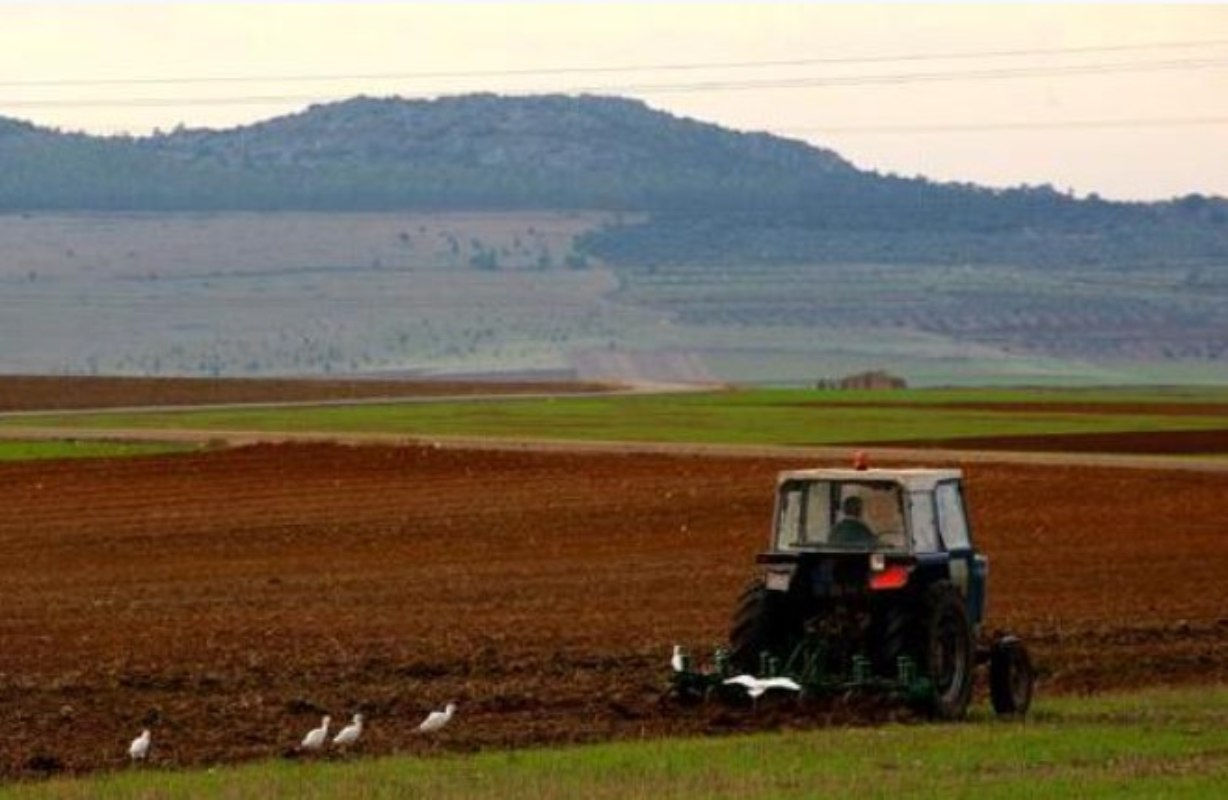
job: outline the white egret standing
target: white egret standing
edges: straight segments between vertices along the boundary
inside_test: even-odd
[[[424,721],[419,726],[418,730],[422,733],[431,733],[437,731],[447,725],[455,713],[456,707],[455,703],[448,703],[443,711],[432,711]]]
[[[348,746],[354,744],[359,738],[363,729],[363,714],[355,714],[351,723],[342,729],[332,740],[334,745],[339,746]]]
[[[326,715],[322,719],[321,725],[317,728],[310,730],[303,739],[300,747],[304,750],[317,750],[321,748],[326,741],[329,727],[331,722],[331,717]]]
[[[142,730],[141,734],[130,742],[128,753],[132,762],[143,761],[147,758],[151,743],[151,731],[147,728]]]
[[[673,653],[670,662],[672,670],[677,673],[684,671],[684,659],[683,648],[679,645],[675,644],[673,647]]]

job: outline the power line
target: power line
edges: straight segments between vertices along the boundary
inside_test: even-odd
[[[1155,42],[1121,45],[958,51],[886,55],[821,57],[793,59],[720,62],[664,63],[636,65],[598,66],[575,66],[492,70],[436,71],[334,74],[305,74],[158,77],[154,78],[79,78],[0,81],[0,87],[22,88],[213,84],[337,82],[361,80],[426,80],[595,74],[770,68],[959,60],[1093,54],[1228,46],[1228,39]]]
[[[921,125],[812,126],[802,127],[776,128],[772,131],[778,134],[822,133],[827,134],[906,134],[1053,130],[1204,126],[1228,125],[1228,116],[1214,117],[1175,118],[1135,118],[1108,120],[1067,120],[1047,122],[1014,121],[994,123],[984,123]]]
[[[735,81],[710,81],[685,84],[653,84],[636,86],[608,87],[617,91],[640,92],[664,91],[673,92],[702,91],[730,91],[767,88],[807,88],[905,84],[923,82],[969,81],[1107,74],[1130,72],[1142,72],[1207,69],[1228,67],[1228,58],[1210,59],[1186,59],[1150,62],[1125,62],[1045,67],[1025,67],[933,72],[921,72]]]
[[[77,108],[100,107],[190,107],[215,106],[270,105],[292,103],[321,103],[338,101],[343,98],[314,95],[253,95],[246,96],[191,98],[186,97],[176,98],[161,97],[102,99],[30,100],[0,101],[0,108]]]
[[[735,81],[721,80],[680,83],[656,83],[553,88],[539,91],[559,93],[623,93],[628,94],[681,93],[887,85],[900,85],[925,82],[947,82],[1097,75],[1134,72],[1189,71],[1228,68],[1228,58],[1213,58],[1139,62],[1121,62],[1043,67],[1014,67],[972,70],[853,75],[845,76],[757,79]],[[319,95],[286,94],[220,97],[157,97],[104,99],[90,98],[0,101],[0,107],[15,108],[204,106],[303,103],[318,103],[338,99]],[[437,96],[442,93],[417,95],[418,97]]]

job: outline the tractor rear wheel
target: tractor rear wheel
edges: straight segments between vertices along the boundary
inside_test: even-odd
[[[1027,650],[1019,639],[1013,636],[1005,636],[993,642],[990,652],[990,688],[992,706],[998,715],[1023,715],[1027,713],[1032,699],[1034,676]]]
[[[738,672],[759,674],[761,654],[767,652],[783,660],[788,656],[800,631],[800,627],[784,593],[768,591],[763,579],[756,579],[750,583],[740,596],[733,616],[729,640],[730,645],[729,656],[732,667]]]
[[[974,647],[972,630],[963,598],[954,586],[945,581],[933,585],[927,593],[922,619],[922,647],[919,664],[921,672],[933,682],[933,693],[925,709],[933,718],[952,720],[964,717],[970,702],[973,685]]]

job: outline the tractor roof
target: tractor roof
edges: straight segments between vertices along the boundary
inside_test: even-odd
[[[781,472],[778,476],[778,483],[792,480],[813,481],[819,480],[843,482],[890,482],[899,484],[909,490],[922,490],[933,489],[938,482],[962,479],[962,471],[958,469],[934,469],[930,468],[888,469],[816,468]]]

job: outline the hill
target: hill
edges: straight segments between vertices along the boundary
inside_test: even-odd
[[[616,98],[547,96],[520,98],[474,95],[427,101],[357,98],[230,130],[182,129],[146,137],[95,137],[55,132],[12,120],[0,120],[0,207],[84,210],[317,209],[321,210],[498,208],[506,210],[576,208],[637,210],[675,208],[708,196],[733,207],[745,204],[745,192],[762,193],[774,185],[798,191],[829,175],[857,176],[857,170],[833,153],[765,134],[744,134],[655,111],[638,102]]]
[[[579,244],[591,254],[616,263],[786,264],[828,262],[1027,263],[1058,266],[1105,263],[1222,262],[1228,254],[1228,200],[1195,196],[1163,203],[1117,203],[1071,197],[1046,186],[1001,190],[888,176],[857,169],[833,152],[764,133],[743,133],[657,111],[638,101],[608,97],[470,95],[429,100],[356,98],[229,130],[182,129],[146,137],[98,137],[43,129],[17,120],[0,119],[0,209],[123,211],[214,210],[521,210],[572,209],[649,212],[644,218],[591,234]]]

